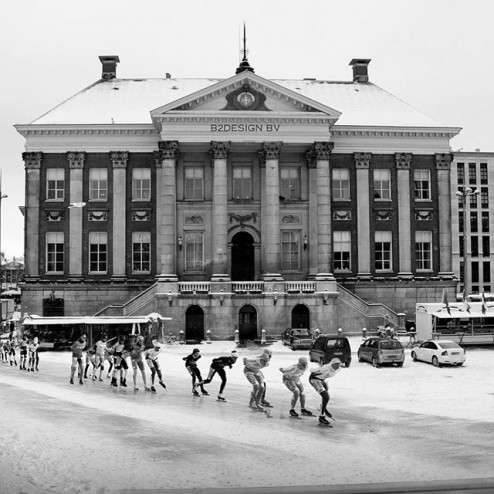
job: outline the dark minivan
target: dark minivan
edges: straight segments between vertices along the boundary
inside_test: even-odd
[[[320,362],[322,358],[323,364],[329,363],[333,357],[339,358],[345,367],[349,367],[351,363],[351,349],[349,340],[345,337],[334,335],[321,335],[316,339],[314,340],[309,351],[311,362]]]

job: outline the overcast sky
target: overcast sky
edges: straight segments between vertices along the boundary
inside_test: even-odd
[[[463,127],[461,134],[452,140],[452,149],[494,151],[494,125],[492,121],[494,106],[494,2],[489,0],[144,0],[2,0],[0,7],[0,60],[3,70],[0,79],[0,164],[3,180],[2,223],[1,249],[10,257],[23,255],[23,219],[18,207],[24,205],[24,165],[21,157],[25,142],[12,125],[29,123],[72,95],[99,79],[102,72],[98,55],[119,55],[121,62],[117,69],[119,77],[164,77],[167,72],[174,77],[203,77],[226,78],[233,75],[239,61],[239,37],[243,21],[247,23],[249,60],[258,75],[268,78],[351,80],[350,59],[371,58],[369,72],[371,81],[446,126]],[[337,100],[331,106],[338,109]]]

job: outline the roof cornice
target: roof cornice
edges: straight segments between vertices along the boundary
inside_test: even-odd
[[[452,138],[459,134],[462,128],[458,127],[403,127],[381,126],[344,126],[335,124],[331,130],[333,137],[360,137],[364,136],[369,137],[418,137],[422,138],[426,137],[433,138],[443,137]]]
[[[151,122],[150,124],[60,124],[38,125],[34,124],[22,125],[15,125],[16,130],[25,138],[32,136],[71,135],[155,135],[159,133]]]

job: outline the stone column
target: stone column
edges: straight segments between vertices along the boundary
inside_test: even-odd
[[[24,220],[25,228],[25,276],[26,280],[35,280],[39,278],[39,248],[40,200],[40,172],[43,156],[43,152],[26,152],[22,154],[25,165],[25,174],[26,180],[25,184],[26,198],[25,216]]]
[[[263,240],[264,248],[264,281],[282,280],[280,272],[280,214],[279,197],[280,193],[279,184],[279,155],[282,144],[281,142],[264,142],[262,151],[265,164],[265,193],[261,200],[265,204],[264,215],[262,219],[264,236]]]
[[[157,263],[157,277],[160,282],[178,282],[176,263],[177,259],[177,249],[176,186],[176,166],[179,155],[179,150],[178,141],[161,141],[159,144],[159,150],[156,161],[157,168],[156,172],[157,190],[157,238],[156,245],[157,253],[156,257]]]
[[[83,207],[69,207],[69,278],[73,281],[78,281],[82,280],[82,253],[83,231]],[[71,204],[81,204],[83,201],[83,173],[85,157],[85,152],[67,152],[67,158],[69,165],[69,194]]]
[[[397,169],[397,183],[398,189],[397,193],[398,209],[399,254],[399,271],[398,276],[405,278],[410,278],[413,276],[411,268],[412,256],[411,222],[410,221],[411,215],[410,200],[410,167],[412,160],[412,153],[395,153],[395,161]]]
[[[370,241],[370,221],[369,174],[369,168],[371,157],[371,153],[354,153],[354,159],[356,168],[357,202],[357,230],[358,238],[357,242],[358,262],[358,267],[357,276],[361,279],[367,279],[371,278],[371,265],[370,254],[371,250]]]
[[[330,155],[334,146],[333,142],[315,142],[311,151],[316,161],[317,181],[317,273],[316,280],[320,280],[335,279],[331,273],[332,245],[332,239],[331,230],[332,226],[331,209],[331,194],[329,170],[329,161]]]
[[[113,180],[112,235],[113,239],[112,244],[112,254],[113,260],[112,281],[125,281],[126,275],[126,193],[126,169],[128,158],[128,152],[110,152],[110,157],[113,169]]]
[[[451,280],[454,276],[452,269],[452,242],[451,219],[451,197],[450,178],[452,154],[435,154],[436,164],[438,194],[439,248],[439,276]],[[466,197],[464,201],[469,201],[470,197]],[[464,222],[469,221],[465,215]]]
[[[317,187],[318,183],[317,170],[317,163],[314,154],[311,150],[306,153],[306,158],[308,169],[309,201],[308,233],[309,241],[308,249],[309,261],[309,266],[308,279],[315,279],[318,272],[318,198]]]
[[[210,153],[212,166],[214,167],[213,182],[212,219],[212,260],[213,262],[212,281],[229,281],[230,277],[228,273],[228,256],[227,235],[228,223],[227,200],[227,161],[230,149],[230,142],[222,142],[212,141]]]

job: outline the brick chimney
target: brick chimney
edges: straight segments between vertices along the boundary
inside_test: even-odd
[[[116,78],[116,66],[120,61],[118,56],[98,56],[102,64],[102,80],[110,80]]]
[[[368,65],[371,61],[371,59],[352,59],[349,65],[351,65],[353,70],[353,81],[363,83],[369,82],[368,69]]]

